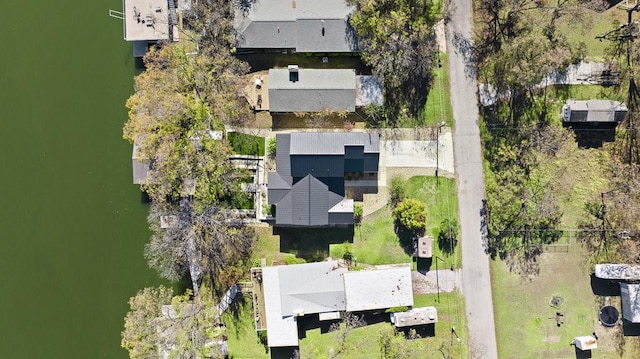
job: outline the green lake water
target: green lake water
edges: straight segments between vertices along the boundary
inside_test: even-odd
[[[121,139],[121,129],[126,117],[125,101],[131,92],[135,67],[131,46],[123,40],[121,21],[108,17],[108,9],[121,9],[121,1],[46,1],[26,0],[5,5],[0,56],[0,279],[4,288],[0,298],[0,358],[122,358],[128,355],[119,345],[124,316],[128,308],[128,298],[145,286],[155,285],[160,282],[155,273],[147,269],[143,256],[143,247],[149,236],[145,220],[147,208],[142,202],[139,188],[131,183],[131,146]]]

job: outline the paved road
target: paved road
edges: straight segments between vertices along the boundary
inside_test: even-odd
[[[466,301],[466,314],[469,331],[470,357],[495,359],[497,355],[493,307],[488,258],[482,245],[480,212],[485,189],[481,156],[481,148],[478,124],[477,89],[475,72],[469,64],[473,64],[471,20],[472,10],[471,0],[448,1],[448,20],[445,27],[449,64],[452,108],[455,122],[454,149],[456,170],[458,181],[458,196],[460,212],[462,259],[462,291]]]

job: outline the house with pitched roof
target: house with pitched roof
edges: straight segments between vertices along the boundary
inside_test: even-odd
[[[348,225],[353,224],[353,200],[345,198],[345,177],[350,176],[377,174],[379,158],[379,135],[371,133],[300,133],[280,134],[276,135],[276,171],[268,174],[268,203],[275,208],[274,226],[313,227]]]
[[[264,313],[257,313],[256,320],[261,317],[264,322],[256,324],[256,328],[267,331],[268,347],[295,347],[299,345],[298,326],[298,318],[310,315],[317,315],[320,321],[340,319],[340,312],[361,312],[413,305],[411,270],[409,264],[377,267],[371,270],[349,271],[334,261],[320,262],[295,265],[252,268],[253,275],[261,278],[261,297],[256,299],[263,302],[254,307],[263,308]]]
[[[601,99],[583,100],[568,99],[562,109],[562,117],[564,123],[618,123],[623,121],[628,110],[625,104],[619,101]]]
[[[237,50],[281,50],[294,52],[317,53],[341,53],[358,51],[357,38],[353,29],[349,23],[349,17],[354,9],[343,0],[256,0],[244,7],[239,5],[236,9],[234,25],[238,35],[236,46]]]

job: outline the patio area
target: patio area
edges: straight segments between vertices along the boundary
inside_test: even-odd
[[[269,98],[268,94],[269,78],[268,71],[262,71],[250,75],[248,83],[243,90],[244,95],[252,108],[257,111],[269,111]]]

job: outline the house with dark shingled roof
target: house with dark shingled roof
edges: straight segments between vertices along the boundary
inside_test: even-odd
[[[300,133],[280,134],[276,135],[276,171],[268,174],[268,203],[275,207],[275,226],[321,227],[353,224],[353,200],[345,198],[345,175],[374,174],[378,173],[379,149],[379,135],[367,133],[317,133]]]

